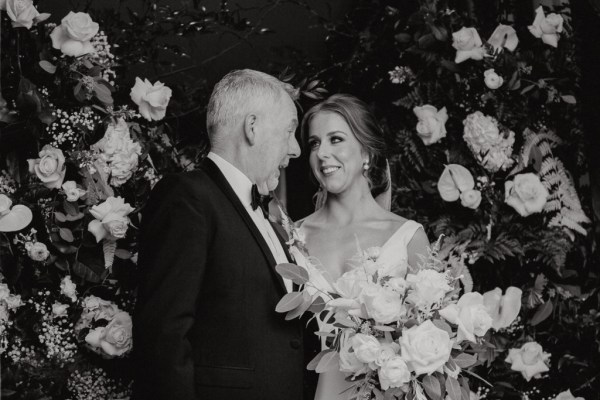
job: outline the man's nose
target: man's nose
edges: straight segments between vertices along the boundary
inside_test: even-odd
[[[290,158],[296,158],[300,156],[301,152],[300,146],[299,145],[294,135],[290,137],[290,142],[288,145],[289,151],[288,149],[288,154]]]

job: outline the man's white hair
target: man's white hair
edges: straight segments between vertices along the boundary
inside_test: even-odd
[[[288,89],[284,83],[272,76],[262,72],[249,69],[231,71],[216,84],[211,95],[207,109],[207,129],[211,142],[216,138],[215,133],[234,126],[249,113],[262,110],[275,104]]]

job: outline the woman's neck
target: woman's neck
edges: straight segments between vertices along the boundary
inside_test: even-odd
[[[372,215],[379,210],[379,206],[376,202],[371,194],[370,190],[365,181],[365,185],[356,185],[351,189],[338,194],[327,193],[327,199],[322,209],[324,222],[338,226],[347,226],[358,221],[362,221]]]

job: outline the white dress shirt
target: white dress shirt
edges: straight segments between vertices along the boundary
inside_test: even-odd
[[[252,198],[251,192],[253,184],[246,175],[230,163],[215,153],[211,152],[206,156],[216,164],[238,197],[256,226],[262,235],[272,253],[277,264],[289,262],[277,236],[269,222],[265,217],[260,207],[253,211],[251,204]],[[283,279],[288,292],[292,292],[292,282],[287,279]]]

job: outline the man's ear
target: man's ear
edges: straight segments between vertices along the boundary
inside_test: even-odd
[[[255,130],[256,122],[257,118],[255,114],[247,114],[244,120],[244,134],[246,139],[249,143],[250,145],[254,145],[256,142],[256,135]]]

